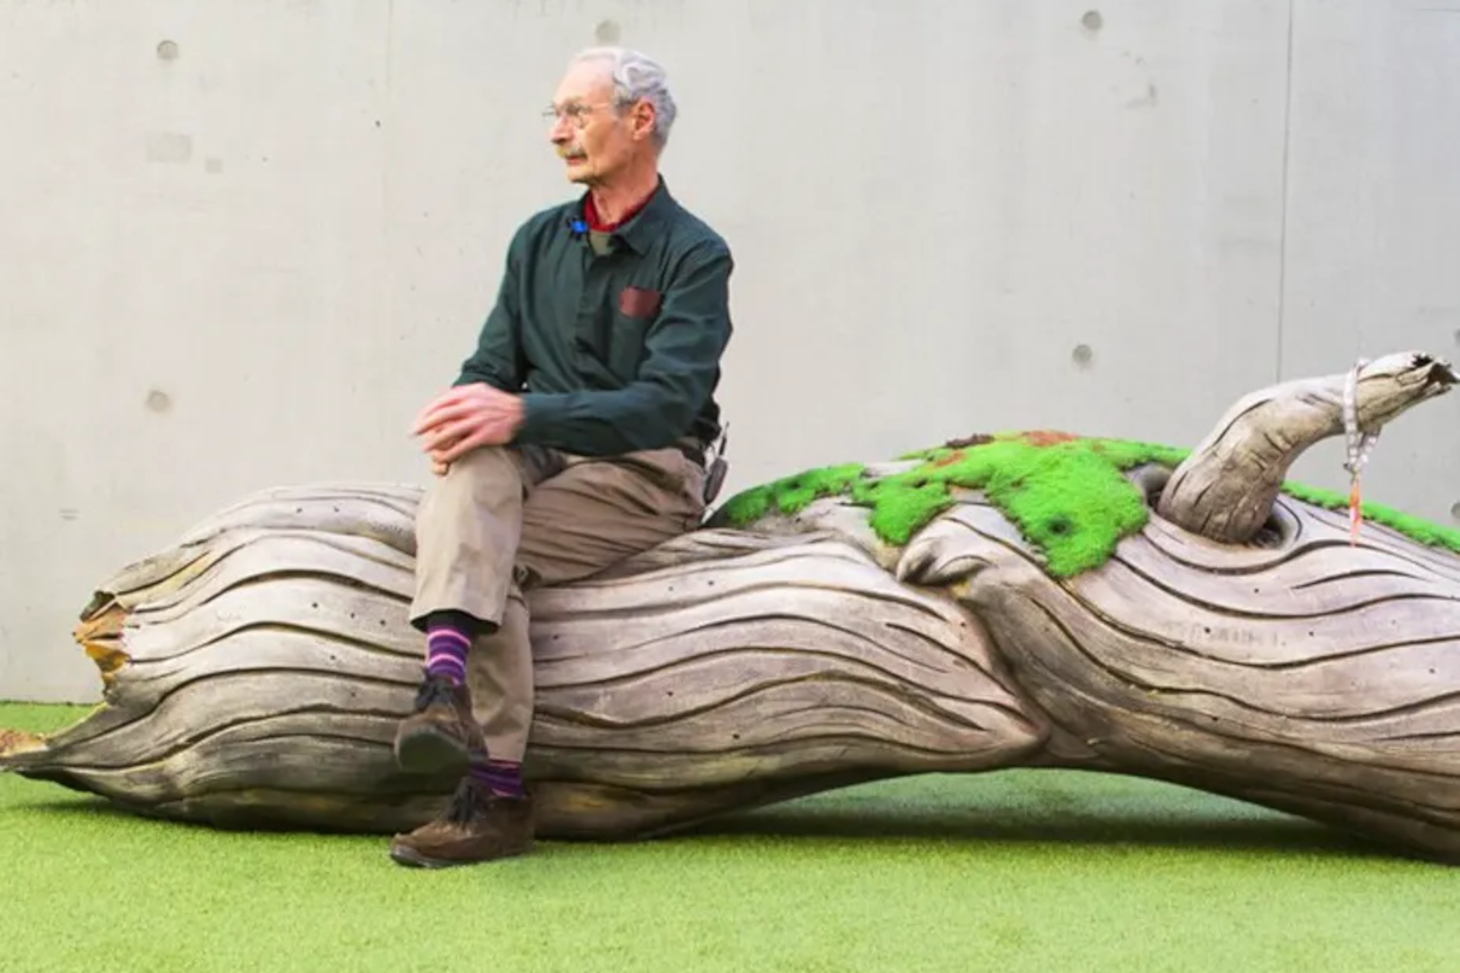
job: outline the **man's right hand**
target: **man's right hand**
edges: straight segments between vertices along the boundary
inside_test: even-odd
[[[411,433],[424,437],[423,447],[430,457],[434,474],[443,475],[455,460],[473,449],[483,446],[503,445],[512,441],[523,421],[525,411],[520,397],[498,390],[483,382],[451,388],[429,403],[416,420]]]

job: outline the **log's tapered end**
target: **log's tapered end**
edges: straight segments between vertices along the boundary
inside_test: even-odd
[[[18,730],[0,729],[0,770],[5,770],[7,762],[24,754],[31,753],[45,749],[46,745],[44,739],[36,734]]]

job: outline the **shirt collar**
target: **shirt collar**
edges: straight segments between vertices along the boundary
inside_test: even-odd
[[[613,231],[611,235],[613,239],[622,241],[639,254],[644,254],[666,228],[670,216],[676,204],[664,179],[660,176],[657,186],[647,203],[632,217]],[[586,234],[586,220],[584,216],[584,209],[588,194],[584,193],[574,205],[568,221],[575,231]]]

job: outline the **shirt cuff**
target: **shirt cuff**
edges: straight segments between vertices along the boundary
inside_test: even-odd
[[[523,421],[515,438],[522,443],[542,443],[545,437],[549,437],[554,429],[559,428],[565,415],[567,405],[562,396],[546,393],[528,393],[519,395],[524,411]]]

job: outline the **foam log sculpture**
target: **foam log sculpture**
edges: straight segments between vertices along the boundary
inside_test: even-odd
[[[894,775],[1023,767],[1083,768],[1170,781],[1313,818],[1430,858],[1460,859],[1460,533],[1371,504],[1355,541],[1342,497],[1283,481],[1290,462],[1314,441],[1342,431],[1346,373],[1278,385],[1241,400],[1196,450],[1041,432],[970,437],[888,463],[810,470],[732,497],[701,528],[586,580],[530,594],[538,697],[528,764],[542,837],[610,839],[659,835],[731,811]],[[414,486],[323,484],[263,491],[205,520],[170,548],[122,570],[96,590],[74,635],[101,668],[104,704],[51,737],[0,732],[0,768],[104,796],[137,813],[228,826],[385,832],[410,828],[438,811],[455,781],[402,775],[391,761],[393,727],[408,710],[420,672],[421,642],[404,617],[412,585]],[[1353,391],[1359,425],[1371,432],[1457,382],[1447,362],[1408,352],[1363,365]]]

